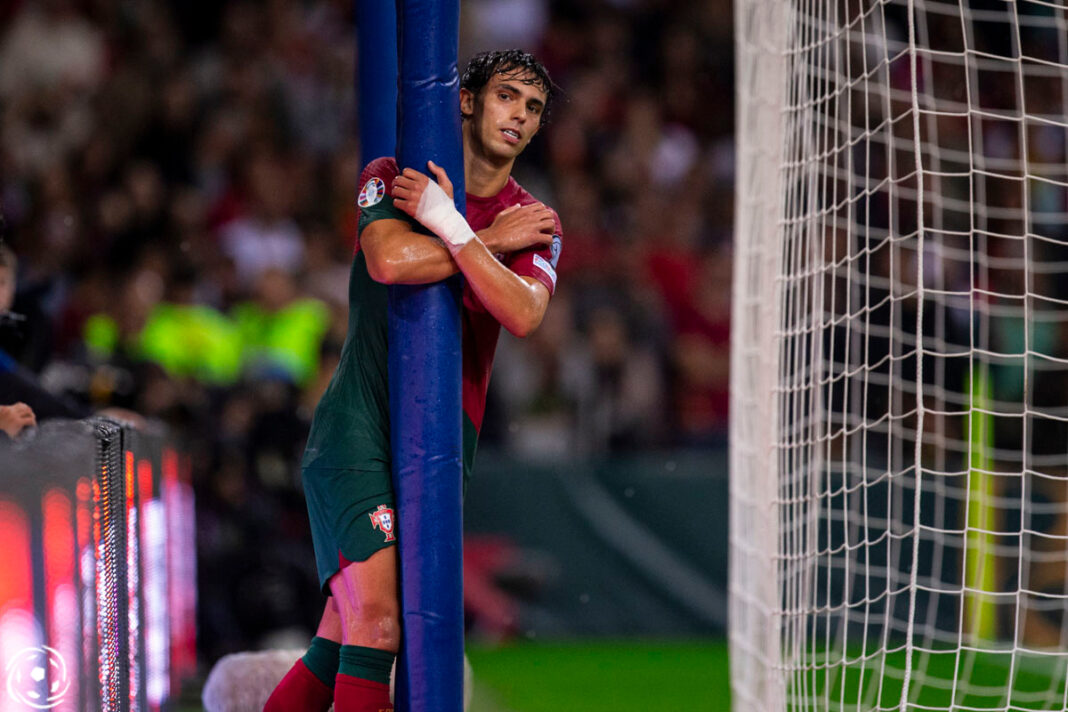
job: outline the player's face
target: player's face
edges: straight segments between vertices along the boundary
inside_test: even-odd
[[[521,153],[539,129],[547,98],[546,93],[538,85],[528,83],[534,76],[529,73],[494,74],[477,97],[466,90],[461,90],[461,112],[472,117],[472,137],[478,146],[487,156],[507,160],[513,159]]]

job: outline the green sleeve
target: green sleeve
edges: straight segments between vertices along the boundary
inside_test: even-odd
[[[372,222],[383,219],[393,219],[406,221],[416,229],[417,224],[410,216],[394,206],[392,196],[386,195],[377,203],[367,207],[361,207],[358,228],[359,233],[362,233],[365,228]]]

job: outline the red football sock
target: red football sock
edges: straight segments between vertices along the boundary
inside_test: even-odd
[[[327,712],[333,702],[334,691],[315,676],[307,667],[302,660],[298,660],[274,690],[264,707],[264,712],[292,712],[296,710],[311,712]]]
[[[335,712],[394,712],[394,707],[389,697],[389,684],[371,681],[339,673],[336,678],[334,694],[334,700]]]

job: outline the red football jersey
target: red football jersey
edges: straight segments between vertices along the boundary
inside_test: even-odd
[[[463,410],[476,430],[480,431],[483,420],[490,375],[501,324],[485,309],[469,286],[464,285],[462,321],[463,385]],[[392,206],[392,197],[389,193],[394,177],[400,172],[394,158],[379,158],[367,165],[360,177],[361,230],[373,211],[375,218],[390,217],[411,221],[410,217]],[[557,279],[556,268],[562,248],[562,231],[558,215],[553,211],[555,225],[553,241],[550,245],[539,249],[529,249],[497,257],[517,275],[537,279],[553,294]],[[482,197],[466,194],[468,224],[476,232],[490,226],[498,213],[513,205],[527,205],[538,201],[519,185],[512,177],[496,196]]]

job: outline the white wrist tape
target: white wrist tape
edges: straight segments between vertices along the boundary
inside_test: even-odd
[[[454,255],[476,236],[461,213],[456,210],[452,200],[437,183],[431,180],[422,194],[416,209],[415,219],[443,240],[450,253]]]

